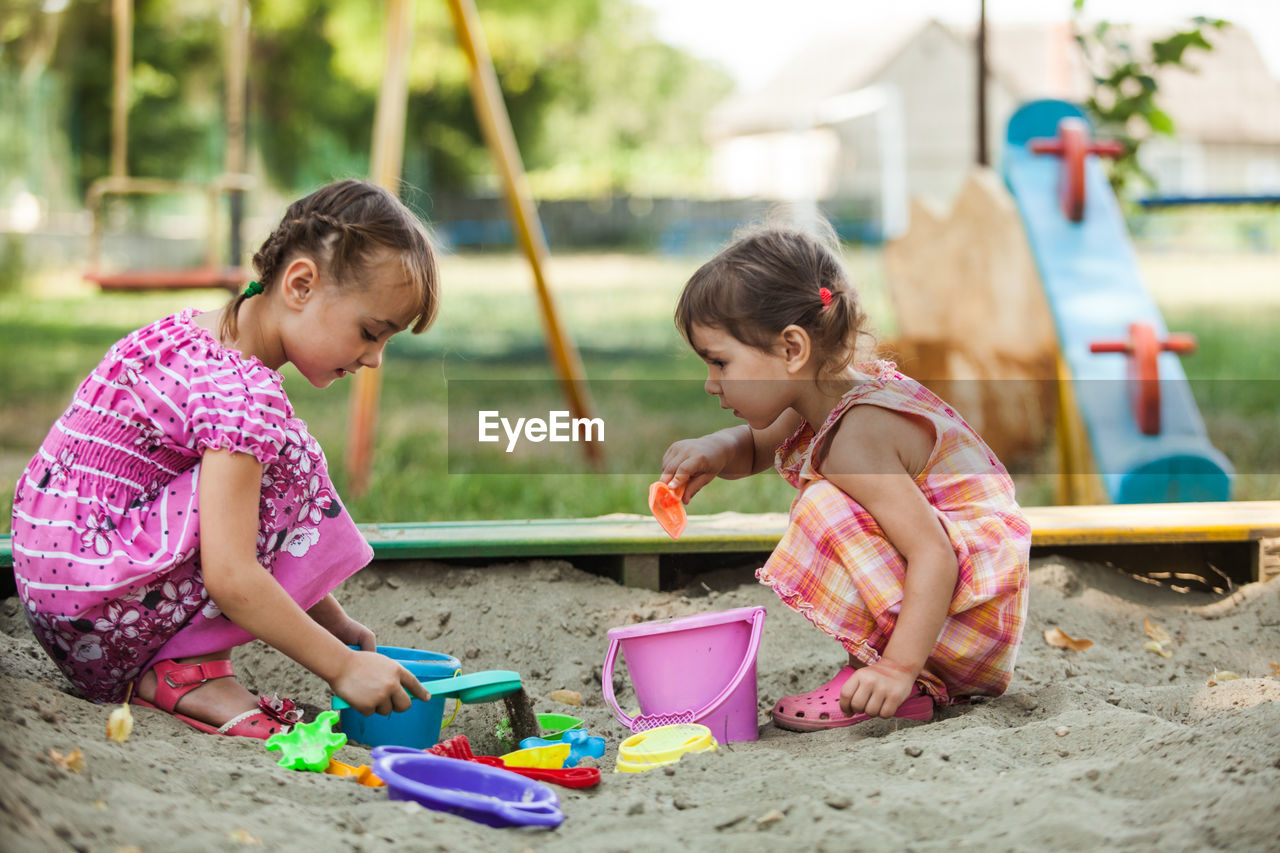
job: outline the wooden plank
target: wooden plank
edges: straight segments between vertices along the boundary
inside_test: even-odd
[[[1280,576],[1280,538],[1265,538],[1257,541],[1253,554],[1252,579],[1265,582]]]
[[[748,514],[726,513],[718,515],[691,516],[685,533],[678,542],[670,539],[650,516],[620,515],[586,519],[554,519],[368,524],[358,526],[374,547],[375,559],[438,559],[605,555],[652,555],[706,553],[764,553],[772,550],[787,526],[786,513]],[[1272,565],[1280,538],[1280,501],[1032,507],[1023,508],[1032,526],[1034,547],[1207,543],[1222,542],[1259,543],[1259,565]],[[0,566],[12,566],[10,537],[0,537]]]
[[[626,555],[622,559],[622,570],[621,583],[626,586],[640,588],[656,591],[661,590],[661,559],[659,555],[653,554]]]
[[[1038,451],[1046,443],[1055,403],[1055,361],[1057,346],[1052,320],[1016,205],[995,172],[980,167],[969,174],[951,210],[939,211],[918,200],[913,201],[910,231],[885,245],[885,271],[898,325],[897,337],[886,346],[901,369],[954,406],[1003,460]]]
[[[98,284],[101,289],[117,291],[143,291],[189,289],[220,288],[235,292],[244,284],[246,277],[245,270],[236,267],[222,268],[201,268],[170,270],[140,270],[112,273],[86,272],[83,277],[88,281]]]
[[[1276,536],[1280,528],[1280,501],[1256,501],[1252,502],[1217,502],[1034,507],[1023,508],[1033,528],[1033,546],[1253,541]]]

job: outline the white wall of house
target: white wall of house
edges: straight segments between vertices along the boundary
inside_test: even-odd
[[[849,91],[875,86],[895,93],[901,108],[902,140],[907,196],[949,207],[976,159],[976,57],[970,39],[931,21],[869,78],[851,82]],[[854,199],[880,203],[885,156],[882,118],[873,113],[836,123],[826,132],[814,133],[799,127],[785,132],[723,138],[713,143],[717,190],[734,197],[753,196],[772,199]],[[1159,180],[1158,192],[1165,194],[1259,194],[1280,192],[1280,144],[1240,143],[1182,137],[1154,137],[1143,146],[1143,165]],[[987,148],[992,165],[999,167],[1007,121],[1020,104],[1036,98],[1068,98],[1072,82],[1064,56],[1050,55],[1052,46],[1066,40],[1046,38],[1044,52],[1033,42],[1018,45],[1017,61],[1036,63],[1043,54],[1045,68],[1007,78],[1010,70],[991,67],[987,87]],[[1015,84],[1044,91],[1013,91]]]
[[[826,128],[801,128],[794,131],[744,135],[723,140],[712,147],[713,182],[719,193],[730,198],[761,198],[790,201],[804,201],[829,197],[837,190],[834,184],[841,160],[840,144],[835,132]]]

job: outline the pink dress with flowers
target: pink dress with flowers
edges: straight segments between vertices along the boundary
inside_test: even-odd
[[[193,321],[196,311],[189,309],[138,330],[116,343],[83,383],[18,481],[13,508],[12,539],[15,583],[32,631],[73,684],[94,701],[121,701],[129,684],[155,660],[220,652],[253,639],[221,613],[207,595],[201,573],[198,493],[201,455],[208,448],[251,454],[264,465],[259,507],[258,561],[305,610],[372,559],[372,551],[337,498],[320,447],[294,413],[278,374],[256,359],[225,348]]]

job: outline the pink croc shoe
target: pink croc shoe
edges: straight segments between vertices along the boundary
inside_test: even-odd
[[[875,718],[863,713],[847,716],[840,710],[839,701],[841,688],[856,670],[850,666],[844,666],[834,678],[819,688],[806,694],[783,696],[775,705],[772,712],[773,723],[779,728],[799,732],[807,732],[851,726]],[[924,693],[905,699],[892,718],[929,721],[933,718],[934,705],[931,697]]]
[[[212,679],[233,676],[234,672],[231,662],[224,659],[195,664],[180,664],[173,660],[161,660],[152,667],[158,677],[154,703],[134,696],[131,703],[167,713],[196,729],[204,733],[265,739],[276,733],[287,732],[291,726],[302,719],[302,712],[296,708],[292,700],[260,696],[258,709],[247,711],[217,727],[174,711],[176,705],[183,696]]]

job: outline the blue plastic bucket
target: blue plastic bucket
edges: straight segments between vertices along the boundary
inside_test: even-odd
[[[425,750],[439,741],[446,698],[433,696],[430,701],[413,700],[409,709],[387,715],[373,714],[366,717],[350,707],[339,712],[340,727],[350,741],[370,746],[402,746]],[[421,681],[451,677],[462,669],[459,659],[443,653],[391,646],[378,646],[376,651],[396,660]]]

